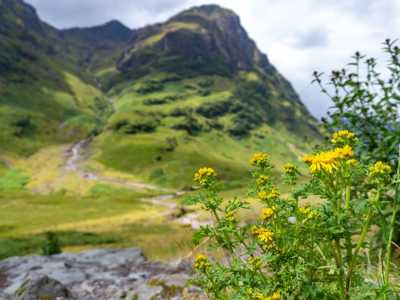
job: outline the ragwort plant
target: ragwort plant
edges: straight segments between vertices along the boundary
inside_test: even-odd
[[[299,187],[297,181],[300,173],[295,165],[286,164],[283,171],[283,179],[293,190],[290,196],[282,196],[271,178],[271,164],[267,153],[256,153],[250,160],[254,182],[249,193],[250,198],[257,198],[262,207],[257,218],[246,222],[239,217],[242,210],[252,210],[256,206],[240,197],[225,201],[219,194],[219,185],[216,171],[211,168],[200,168],[193,178],[201,187],[199,194],[191,198],[192,202],[201,205],[214,219],[213,225],[202,226],[195,234],[196,244],[208,244],[210,255],[198,254],[193,265],[197,274],[195,281],[212,299],[237,299],[266,300],[289,299],[375,299],[379,297],[395,297],[393,287],[374,276],[369,275],[371,243],[369,237],[374,220],[382,214],[383,202],[391,184],[392,166],[379,161],[367,166],[360,162],[353,149],[358,140],[352,132],[344,130],[334,134],[330,146],[324,150],[304,157],[303,160],[308,164],[311,178],[307,184]],[[318,206],[302,206],[303,199],[315,194],[324,201]]]

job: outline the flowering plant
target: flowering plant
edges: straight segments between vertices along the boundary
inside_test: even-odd
[[[285,165],[283,171],[284,182],[294,190],[290,195],[282,194],[271,178],[272,165],[266,153],[256,153],[249,162],[255,168],[252,172],[254,183],[249,192],[250,200],[237,197],[226,201],[219,194],[216,172],[210,168],[201,168],[194,177],[201,187],[199,194],[192,198],[192,202],[199,204],[213,216],[213,225],[202,226],[195,236],[196,244],[208,244],[210,255],[200,254],[195,259],[194,267],[197,272],[196,283],[203,288],[212,299],[253,299],[257,300],[288,299],[369,299],[379,297],[389,298],[399,292],[389,281],[391,249],[385,245],[375,244],[370,236],[374,224],[378,224],[387,207],[385,203],[386,195],[392,192],[393,181],[399,179],[399,171],[395,175],[391,166],[380,160],[368,166],[360,162],[353,149],[359,141],[351,131],[341,131],[333,134],[330,145],[324,150],[302,158],[308,166],[311,180],[300,187],[297,180],[301,173],[293,163]],[[370,272],[375,258],[379,259],[382,255],[386,258],[379,272]],[[304,200],[316,195],[322,204],[306,205]],[[251,218],[242,216],[245,211]],[[250,214],[256,209],[261,212]]]

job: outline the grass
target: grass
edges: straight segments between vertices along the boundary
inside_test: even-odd
[[[0,191],[5,190],[19,190],[23,189],[28,182],[29,178],[23,171],[15,169],[11,169],[1,173],[4,173],[0,175]]]
[[[150,258],[164,259],[176,257],[191,250],[191,230],[176,224],[170,223],[166,224],[162,215],[164,208],[156,207],[138,200],[149,195],[148,193],[140,193],[129,190],[102,185],[92,187],[92,194],[82,197],[59,193],[44,195],[33,194],[29,192],[15,191],[0,194],[0,259],[10,256],[32,254],[40,254],[41,248],[45,244],[44,233],[50,231],[55,232],[60,239],[61,245],[64,251],[78,251],[95,247],[110,247],[114,248],[127,247],[141,247]]]
[[[53,81],[15,82],[8,83],[4,89],[0,91],[0,142],[2,146],[1,153],[11,153],[27,157],[44,147],[60,143],[72,141],[87,136],[98,124],[97,112],[98,108],[105,100],[100,91],[91,85],[84,82],[71,73],[64,73],[64,82]]]

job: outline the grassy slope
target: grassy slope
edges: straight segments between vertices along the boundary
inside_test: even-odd
[[[265,151],[273,154],[275,165],[280,168],[285,162],[298,163],[298,158],[313,147],[305,142],[302,136],[289,131],[284,124],[278,122],[270,126],[264,125],[251,132],[249,136],[241,139],[232,137],[224,130],[211,129],[208,125],[210,121],[216,122],[228,129],[232,126],[233,113],[224,114],[211,119],[201,116],[195,112],[198,107],[206,105],[229,101],[234,92],[235,82],[230,79],[217,76],[203,76],[187,79],[168,80],[174,74],[156,73],[131,83],[126,82],[116,87],[111,91],[114,101],[115,112],[108,122],[108,129],[94,140],[93,149],[96,159],[107,167],[137,175],[143,180],[170,187],[183,188],[192,185],[192,175],[198,167],[206,165],[215,167],[227,184],[227,189],[247,184],[242,178],[249,173],[248,161],[251,154],[257,151]],[[185,116],[173,114],[176,110],[189,112],[203,128],[198,134],[191,135],[184,131],[172,129],[174,125],[185,124]],[[134,134],[126,134],[123,128],[116,131],[115,126],[122,122],[130,124],[156,122],[158,125],[154,132],[141,132]],[[143,93],[141,90],[149,81],[162,82],[162,89]],[[257,80],[257,76],[253,73],[241,74],[245,80]],[[212,80],[212,86],[206,88],[208,92],[204,93],[204,83]],[[170,139],[176,140],[176,145],[168,151]]]
[[[58,85],[49,81],[43,82],[11,83],[0,89],[0,130],[0,136],[1,152],[14,153],[25,156],[31,155],[43,146],[70,141],[74,141],[84,137],[98,125],[98,119],[96,115],[96,106],[105,102],[101,92],[72,74],[64,72],[65,82],[68,88],[63,89]]]

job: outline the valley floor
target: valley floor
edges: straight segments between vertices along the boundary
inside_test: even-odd
[[[46,148],[26,160],[7,160],[17,173],[10,181],[24,180],[22,173],[27,175],[26,189],[13,189],[0,193],[0,258],[35,253],[39,253],[45,242],[45,232],[51,231],[56,232],[64,251],[78,251],[89,248],[119,248],[136,246],[142,248],[150,258],[167,259],[183,256],[190,252],[192,245],[191,241],[192,227],[197,228],[201,223],[195,214],[181,209],[180,200],[183,193],[140,182],[131,175],[103,169],[93,164],[88,164],[86,149],[88,141],[83,141],[74,145],[65,145]]]

